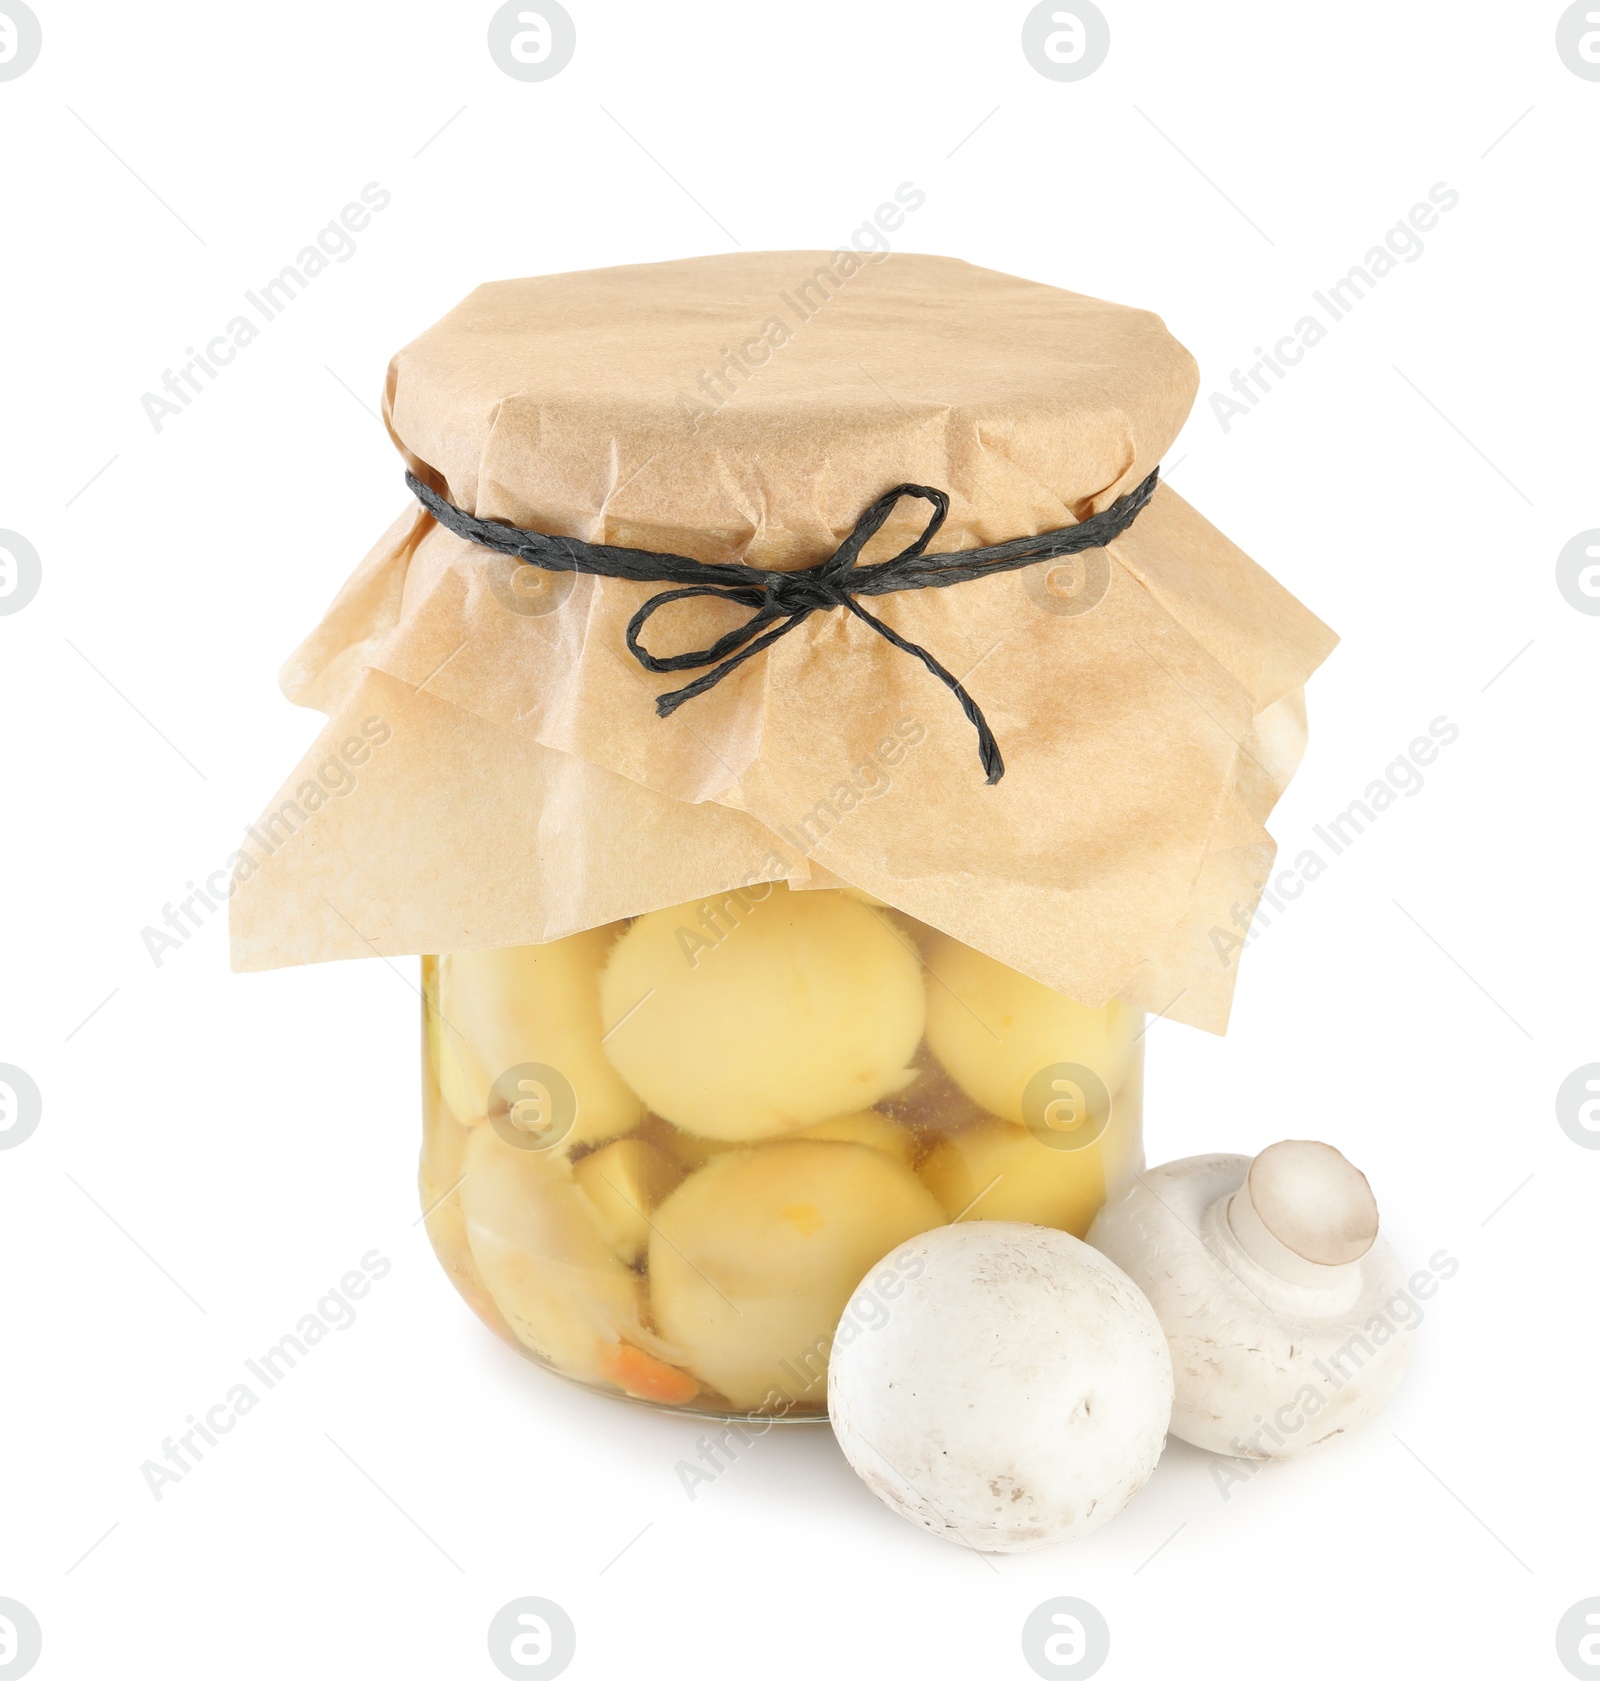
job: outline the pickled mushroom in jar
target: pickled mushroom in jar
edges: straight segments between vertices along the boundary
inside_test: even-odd
[[[927,954],[927,1038],[929,1048],[958,1086],[985,1111],[1020,1126],[1039,1123],[1040,1115],[1026,1113],[1024,1099],[1035,1080],[1061,1064],[1089,1068],[1111,1095],[1121,1088],[1133,1063],[1139,1029],[1140,1012],[1116,1002],[1094,1010],[943,934],[933,942]]]
[[[737,1140],[714,1140],[678,1128],[658,1116],[648,1115],[637,1134],[664,1149],[686,1172],[701,1168],[715,1156],[741,1146]]]
[[[521,1064],[544,1065],[562,1077],[575,1099],[575,1116],[562,1118],[566,1145],[602,1143],[632,1129],[642,1117],[642,1105],[603,1053],[597,983],[599,974],[616,935],[612,925],[544,944],[468,952],[438,957],[438,1010],[428,1012],[442,1099],[461,1121],[486,1115],[494,1082]]]
[[[596,1227],[619,1259],[632,1268],[641,1260],[648,1240],[650,1213],[682,1176],[683,1168],[660,1146],[637,1136],[615,1141],[583,1156],[573,1167],[574,1181],[593,1206]]]
[[[617,941],[599,981],[605,1052],[616,1069],[652,1110],[688,1132],[720,1140],[761,1140],[866,1108],[908,1084],[925,1017],[919,958],[884,915],[839,891],[793,892],[781,882],[642,915]]]
[[[521,1343],[564,1374],[593,1382],[603,1380],[606,1350],[622,1339],[670,1360],[671,1355],[643,1324],[643,1280],[619,1259],[597,1228],[590,1203],[575,1183],[572,1165],[559,1151],[523,1150],[505,1142],[489,1124],[471,1128],[464,1157],[465,1175],[460,1192],[471,1256],[490,1297]]]
[[[1126,1145],[1107,1136],[1078,1150],[1054,1149],[1025,1127],[988,1116],[938,1143],[917,1169],[922,1182],[938,1200],[947,1220],[998,1220],[1050,1226],[1082,1238],[1105,1201],[1109,1185],[1118,1182]]]
[[[434,1105],[425,1111],[424,1143],[419,1165],[418,1187],[424,1226],[437,1258],[461,1295],[488,1327],[509,1338],[512,1334],[481,1280],[470,1250],[461,1193],[467,1143],[472,1135],[468,1126],[459,1123],[443,1105]]]
[[[906,1167],[912,1166],[916,1152],[916,1138],[909,1129],[887,1116],[871,1110],[867,1110],[817,1123],[791,1135],[797,1139],[810,1139],[861,1144],[884,1151]]]
[[[825,1401],[827,1353],[841,1313],[859,1281],[878,1260],[906,1239],[945,1221],[938,1204],[913,1174],[882,1150],[855,1143],[785,1139],[719,1155],[675,1190],[655,1213],[649,1251],[652,1305],[659,1333],[683,1352],[685,1365],[737,1409],[774,1411],[815,1410]]]

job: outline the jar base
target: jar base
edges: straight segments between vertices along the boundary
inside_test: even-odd
[[[826,1425],[830,1422],[826,1409],[795,1410],[787,1413],[768,1413],[689,1403],[671,1403],[631,1394],[622,1389],[594,1383],[564,1371],[524,1346],[512,1342],[496,1330],[495,1337],[536,1368],[579,1390],[652,1413],[700,1420],[725,1426]]]

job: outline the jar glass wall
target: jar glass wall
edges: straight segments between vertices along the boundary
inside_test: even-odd
[[[597,928],[550,944],[425,958],[422,1200],[432,1244],[459,1291],[485,1322],[515,1346],[569,1378],[653,1404],[723,1417],[824,1417],[827,1352],[851,1292],[887,1253],[915,1234],[955,1219],[1017,1219],[1084,1234],[1097,1211],[1141,1165],[1142,1015],[1121,1004],[1089,1010],[949,937],[848,890],[795,891],[772,882]]]

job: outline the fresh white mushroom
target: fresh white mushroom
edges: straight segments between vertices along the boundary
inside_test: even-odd
[[[1101,1255],[1068,1233],[1014,1222],[975,1222],[938,1228],[903,1244],[866,1278],[845,1310],[834,1344],[828,1394],[832,1425],[850,1465],[888,1506],[935,1534],[985,1552],[1024,1552],[1094,1530],[1118,1512],[1150,1476],[1164,1444],[1173,1393],[1171,1360],[1155,1314],[1133,1283]]]
[[[924,1007],[918,955],[882,914],[837,890],[794,892],[780,882],[647,914],[635,921],[614,947],[599,984],[606,1055],[653,1111],[683,1129],[715,1140],[769,1139],[871,1105],[912,1080],[911,1060],[923,1033]]]
[[[1378,1236],[1378,1211],[1366,1179],[1334,1147],[1318,1142],[1288,1141],[1272,1145],[1254,1159],[1232,1155],[1188,1158],[1145,1172],[1097,1217],[1088,1239],[1139,1284],[1149,1298],[1171,1345],[1176,1389],[1172,1434],[1210,1452],[1260,1459],[1287,1457],[1308,1451],[1369,1421],[1394,1394],[1412,1354],[1417,1317],[1399,1262]]]

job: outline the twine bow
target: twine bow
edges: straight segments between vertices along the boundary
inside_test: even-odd
[[[927,651],[866,610],[857,599],[917,588],[941,587],[1103,546],[1126,531],[1154,493],[1158,469],[1106,509],[1075,525],[980,548],[928,555],[925,550],[948,516],[949,497],[940,489],[908,483],[897,485],[869,506],[831,556],[814,567],[792,572],[774,572],[737,563],[707,563],[668,553],[586,543],[470,516],[408,473],[406,484],[438,522],[465,539],[546,569],[680,585],[650,596],[631,617],[626,630],[627,647],[644,669],[660,674],[711,667],[689,684],[658,696],[655,709],[662,718],[722,681],[728,674],[804,622],[813,613],[842,607],[898,649],[913,656],[954,695],[978,736],[979,757],[989,786],[1005,774],[999,747],[982,712],[961,682]],[[675,601],[710,596],[750,608],[751,617],[703,648],[662,656],[650,653],[639,638],[652,615]],[[932,510],[920,535],[891,558],[858,566],[860,553],[905,496],[925,500]]]

